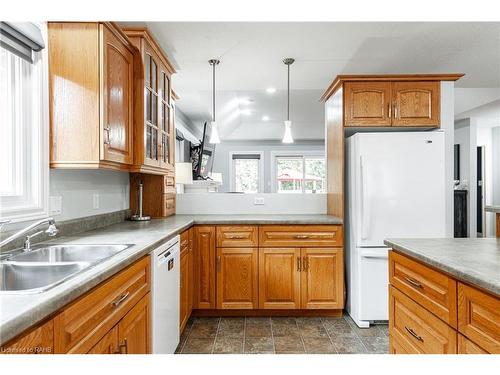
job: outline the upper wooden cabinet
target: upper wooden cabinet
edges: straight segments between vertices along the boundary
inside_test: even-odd
[[[139,51],[139,55],[135,58],[134,113],[134,134],[135,138],[134,161],[131,171],[136,172],[159,174],[164,174],[174,169],[174,148],[175,142],[173,105],[171,90],[171,76],[175,71],[165,55],[146,28],[139,29],[124,29],[124,32]]]
[[[348,127],[352,126],[385,127],[395,126],[399,127],[408,126],[417,127],[421,126],[428,127],[438,127],[440,123],[440,82],[432,81],[416,82],[412,81],[390,82],[371,82],[345,82],[344,87],[344,126]]]
[[[392,82],[392,99],[393,101],[392,126],[440,126],[440,82],[435,81],[423,82],[406,82]]]
[[[344,87],[345,93],[345,126],[391,126],[391,82],[346,82]]]
[[[49,22],[48,27],[50,138],[50,166],[54,168],[106,168],[122,170],[128,170],[133,161],[133,100],[134,48],[118,27],[111,23],[59,23]]]

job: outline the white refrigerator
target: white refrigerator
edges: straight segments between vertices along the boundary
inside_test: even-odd
[[[388,249],[383,242],[387,238],[445,237],[445,164],[444,134],[440,131],[410,132],[358,133],[346,140],[346,245],[347,311],[359,327],[366,327],[375,321],[388,320]]]

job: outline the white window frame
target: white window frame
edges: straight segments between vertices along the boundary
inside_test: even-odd
[[[302,158],[304,165],[304,174],[305,172],[305,159],[314,158],[314,157],[321,158],[325,158],[325,184],[327,180],[327,173],[326,156],[324,152],[320,151],[313,151],[309,150],[305,151],[297,151],[271,151],[271,188],[273,193],[278,193],[277,186],[277,181],[276,158],[283,157],[298,158]],[[306,194],[304,190],[305,186],[303,183],[301,193],[294,193],[297,194]],[[322,193],[315,193],[318,194],[324,194]]]
[[[264,151],[230,151],[229,154],[229,171],[230,191],[233,192],[235,191],[235,183],[234,179],[235,175],[233,159],[233,155],[254,155],[258,154],[260,156],[259,163],[259,169],[258,180],[259,178],[258,187],[258,193],[264,193]]]
[[[0,196],[0,218],[18,222],[40,219],[48,216],[49,188],[49,133],[48,70],[48,58],[47,47],[39,52],[34,52],[33,70],[29,87],[23,89],[22,103],[30,102],[30,111],[22,110],[23,116],[19,122],[20,131],[13,132],[12,142],[16,143],[16,149],[21,150],[13,162],[17,177],[18,185],[12,195]],[[38,24],[46,41],[47,33],[46,24]]]

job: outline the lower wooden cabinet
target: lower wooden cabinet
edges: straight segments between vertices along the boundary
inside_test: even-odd
[[[150,353],[150,302],[150,296],[149,293],[139,301],[121,320],[118,325],[119,350],[120,354],[145,354]]]
[[[108,332],[87,354],[120,354],[119,341],[118,330],[118,326],[116,326]]]
[[[193,246],[195,278],[194,281],[195,285],[194,292],[194,308],[201,309],[214,309],[216,306],[216,289],[215,266],[215,226],[195,226],[193,229],[194,242]]]
[[[216,267],[217,273],[216,277],[217,281],[217,291],[216,295],[218,309],[258,309],[258,254],[259,250],[256,248],[217,248],[217,254]]]
[[[464,336],[460,334],[458,334],[458,354],[489,354],[479,346]]]
[[[443,354],[456,353],[457,347],[457,334],[454,329],[412,300],[393,286],[390,286],[389,299],[390,310],[389,311],[389,326],[391,341],[396,340],[408,353],[433,354]]]
[[[261,248],[259,251],[259,309],[300,309],[300,267],[301,255],[300,248]]]
[[[193,233],[191,228],[181,233],[181,243],[180,266],[180,333],[182,333],[187,323],[193,308],[193,291],[194,283],[193,276],[194,278],[193,265]]]
[[[344,265],[342,248],[301,248],[301,254],[302,258],[301,271],[301,309],[342,309],[344,305],[344,301],[343,296],[344,292],[343,283],[344,279],[343,272]]]
[[[13,340],[0,348],[0,354],[52,354],[54,351],[54,324],[53,320],[50,320],[34,327],[20,337]]]

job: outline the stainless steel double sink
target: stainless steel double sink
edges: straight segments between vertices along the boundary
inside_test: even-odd
[[[39,247],[27,252],[18,252],[14,253],[4,261],[0,263],[0,294],[8,293],[13,294],[39,293],[51,289],[81,272],[125,250],[134,245],[128,244],[118,244],[116,245],[48,245]]]

